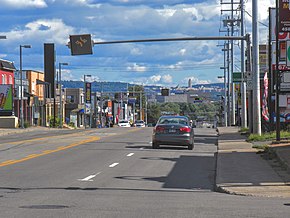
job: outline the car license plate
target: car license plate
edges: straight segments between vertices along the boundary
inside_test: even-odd
[[[169,131],[167,132],[171,133],[175,133],[177,131],[174,129],[169,129]]]

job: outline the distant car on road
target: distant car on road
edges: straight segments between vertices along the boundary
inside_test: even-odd
[[[121,127],[131,127],[130,122],[127,120],[121,120],[118,122],[118,126]]]
[[[152,141],[152,148],[155,149],[159,148],[160,145],[167,145],[188,146],[188,150],[192,150],[194,146],[194,131],[190,123],[189,119],[185,116],[173,116],[169,115],[171,116],[161,116],[153,130]]]
[[[145,127],[145,122],[142,120],[136,120],[134,124],[135,127]]]

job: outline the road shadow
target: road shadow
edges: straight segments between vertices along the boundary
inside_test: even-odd
[[[227,184],[228,187],[232,187],[260,186],[276,186],[283,181],[281,177],[275,171],[275,167],[271,166],[266,160],[261,157],[261,155],[254,152],[232,152],[218,153],[218,170],[219,168],[218,176],[219,174],[217,183],[223,184]],[[276,167],[279,167],[278,163]],[[284,182],[290,182],[289,180]]]
[[[141,158],[143,159],[155,161],[157,160],[170,161],[175,162],[174,166],[167,176],[153,177],[143,177],[141,176],[137,179],[142,180],[146,180],[163,183],[162,188],[173,189],[184,189],[205,190],[209,190],[214,191],[215,162],[215,156],[181,156],[178,158],[157,158],[159,157],[151,158]],[[130,176],[115,177],[121,179],[133,180]]]

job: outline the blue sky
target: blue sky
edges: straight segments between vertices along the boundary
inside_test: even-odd
[[[93,49],[93,55],[71,56],[70,51],[66,45],[69,40],[69,35],[84,34],[92,34],[93,41],[103,41],[160,38],[169,38],[203,36],[223,36],[221,21],[227,14],[221,14],[220,0],[100,0],[0,0],[1,5],[0,12],[0,35],[8,36],[6,40],[0,40],[0,58],[14,62],[17,69],[19,68],[19,45],[31,44],[32,49],[23,49],[23,69],[29,69],[43,71],[43,43],[55,43],[56,53],[56,69],[59,62],[66,62],[70,64],[62,68],[62,80],[81,80],[84,74],[92,74],[92,80],[101,81],[118,81],[142,84],[153,84],[167,86],[186,85],[189,78],[192,78],[193,84],[221,82],[217,77],[224,74],[220,68],[223,64],[223,53],[218,45],[222,45],[224,41],[192,41],[170,42],[138,43],[99,45],[95,45]],[[274,6],[275,0],[259,0],[259,20],[267,25],[267,7]],[[251,34],[251,0],[246,2],[246,30]],[[266,42],[267,30],[266,26],[260,25],[260,43]],[[236,41],[235,71],[239,70],[239,45]]]

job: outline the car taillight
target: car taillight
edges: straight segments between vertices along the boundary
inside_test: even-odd
[[[156,133],[161,133],[165,131],[165,128],[160,126],[156,126],[154,130]]]
[[[191,128],[189,127],[182,127],[178,130],[180,130],[180,132],[184,132],[189,133],[191,132]]]

